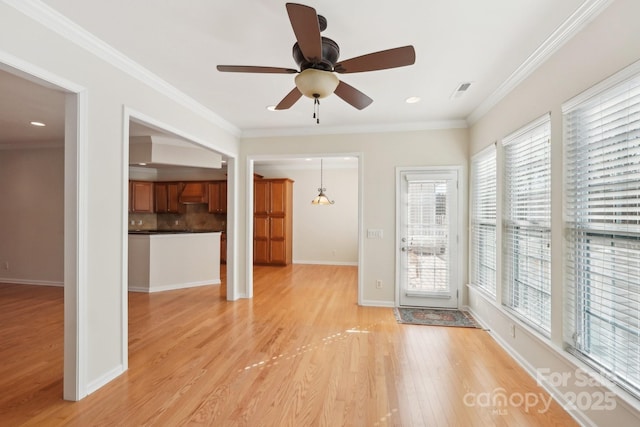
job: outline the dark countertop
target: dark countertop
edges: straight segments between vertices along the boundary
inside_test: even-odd
[[[147,235],[156,234],[189,234],[202,233],[225,232],[222,230],[129,230],[128,233],[131,234]]]

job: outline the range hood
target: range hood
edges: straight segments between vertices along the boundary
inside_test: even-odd
[[[208,184],[205,182],[189,182],[183,184],[184,186],[179,196],[179,203],[184,204],[204,204],[208,203]]]

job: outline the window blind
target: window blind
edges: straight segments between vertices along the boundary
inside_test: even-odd
[[[407,257],[408,279],[407,289],[411,292],[446,292],[450,290],[448,237],[449,227],[447,180],[441,179],[423,179],[413,176],[407,176],[408,183],[407,196],[408,205],[406,223],[408,245],[410,249]]]
[[[529,125],[503,139],[504,155],[503,254],[504,266],[502,303],[529,325],[548,336],[550,332],[550,117],[548,114]]]
[[[640,396],[640,74],[564,110],[565,132],[565,222],[567,239],[565,260],[566,286],[565,342],[573,353],[587,362],[608,373],[613,380],[636,396]]]
[[[496,145],[491,145],[474,157],[471,166],[471,191],[472,195],[471,210],[471,282],[492,296],[496,297],[496,184],[497,180],[496,159]]]

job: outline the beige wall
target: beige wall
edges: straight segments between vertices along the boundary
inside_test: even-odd
[[[563,103],[604,79],[640,59],[640,32],[637,25],[637,18],[640,14],[640,3],[636,0],[617,0],[557,52],[528,78],[470,128],[471,155],[547,112],[551,112],[552,178],[552,265],[551,269],[552,299],[551,340],[547,340],[530,331],[478,293],[471,292],[470,306],[489,327],[496,338],[533,374],[538,368],[550,369],[555,372],[573,372],[576,365],[562,348],[563,296],[563,219],[562,120],[561,107]],[[586,411],[586,416],[597,425],[639,425],[640,413],[620,400],[615,411]],[[502,207],[501,186],[498,182],[498,221]],[[498,253],[498,287],[501,281],[501,255]],[[498,248],[501,247],[501,230],[498,226]],[[511,336],[510,328],[513,323],[516,328],[515,337]],[[571,390],[571,383],[567,388],[559,390],[560,395]],[[501,161],[498,165],[498,177],[501,177]],[[573,392],[595,391],[582,388]],[[498,143],[498,160],[501,151]]]
[[[396,260],[395,223],[396,195],[396,166],[462,166],[461,190],[464,202],[460,208],[466,225],[467,200],[466,175],[468,159],[468,129],[447,129],[396,133],[354,134],[244,139],[241,143],[241,175],[245,180],[247,158],[269,155],[301,154],[318,157],[324,154],[357,153],[361,155],[361,188],[363,204],[361,229],[383,229],[384,239],[363,239],[362,261],[360,273],[362,277],[361,303],[368,305],[392,306],[395,300]],[[463,267],[460,280],[466,283],[466,231],[462,230],[461,250]],[[376,280],[383,280],[383,289],[377,289],[375,285]],[[247,203],[243,197],[240,203]],[[245,212],[242,205],[239,212]]]
[[[53,148],[30,148],[26,149],[0,148],[0,218],[0,282],[62,286],[63,282],[64,262],[63,254],[64,242],[63,236],[64,216],[64,154],[61,144],[52,144]]]

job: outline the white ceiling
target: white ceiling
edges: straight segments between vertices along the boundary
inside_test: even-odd
[[[294,86],[293,75],[222,73],[214,68],[219,64],[275,66],[297,68],[290,51],[295,41],[283,0],[241,0],[227,1],[193,0],[182,2],[171,0],[113,0],[107,1],[43,0],[41,1],[194,99],[237,128],[245,136],[298,132],[328,133],[336,129],[374,130],[442,126],[464,126],[470,115],[479,113],[532,57],[580,7],[596,0],[396,0],[392,2],[379,0],[304,0],[328,20],[328,28],[323,34],[340,44],[342,60],[380,50],[412,44],[416,51],[416,65],[396,69],[338,76],[373,98],[375,103],[360,112],[334,95],[322,100],[320,126],[312,122],[312,100],[303,98],[290,110],[271,112],[265,108],[278,103]],[[61,131],[60,112],[61,95],[50,90],[15,82],[6,74],[0,74],[0,124],[3,130],[0,142],[6,142],[7,135],[16,136],[10,129],[21,126],[38,112],[52,122],[48,130]],[[462,82],[473,82],[464,97],[451,99],[452,92]],[[33,141],[35,129],[21,129],[18,137]],[[409,96],[419,96],[423,100],[415,105],[403,102]]]

